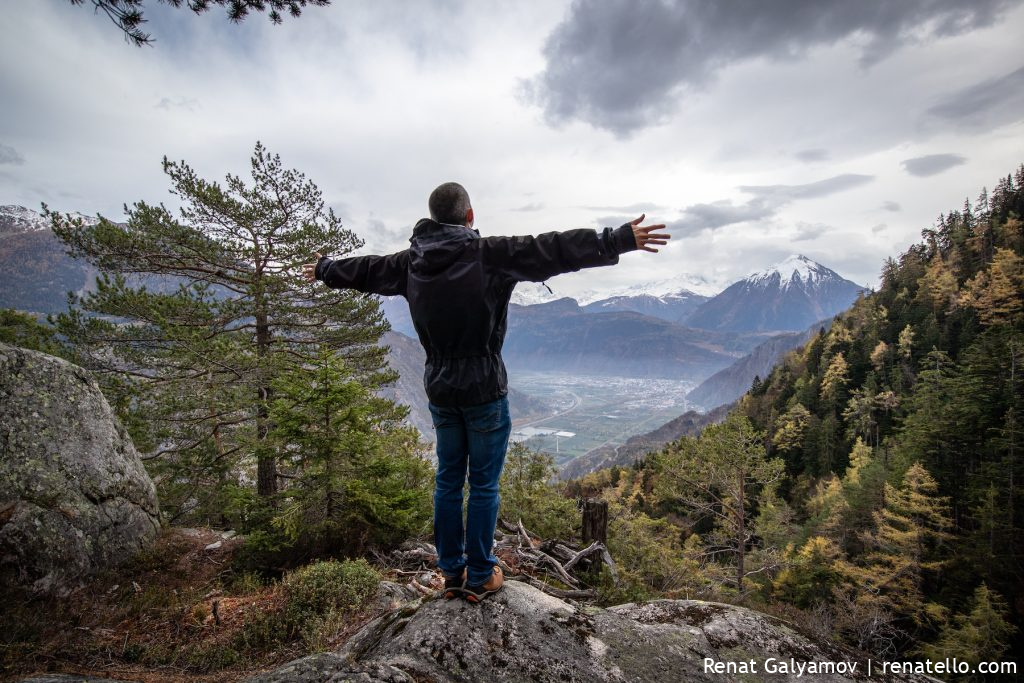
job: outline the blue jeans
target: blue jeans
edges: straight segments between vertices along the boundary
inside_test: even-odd
[[[466,568],[470,585],[481,585],[489,579],[497,559],[492,553],[494,534],[499,506],[499,481],[511,431],[511,424],[507,396],[490,402],[470,407],[440,407],[428,403],[436,433],[437,465],[434,500],[434,537],[438,555],[438,566],[446,576],[458,576]],[[470,487],[465,528],[463,524],[463,491],[467,475]]]

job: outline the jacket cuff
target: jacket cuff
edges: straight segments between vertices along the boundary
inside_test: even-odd
[[[621,253],[636,250],[637,246],[633,231],[633,227],[631,223],[626,223],[613,231],[612,235],[617,253]]]
[[[316,280],[323,281],[326,270],[330,265],[333,260],[326,256],[321,256],[317,262],[314,274]]]

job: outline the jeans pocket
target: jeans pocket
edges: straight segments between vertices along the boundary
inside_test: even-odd
[[[507,399],[503,398],[490,403],[484,404],[475,409],[472,415],[467,415],[467,428],[475,432],[490,432],[499,430],[508,425],[510,420],[508,409]]]
[[[448,408],[441,408],[428,403],[429,411],[431,415],[432,423],[435,430],[447,427],[461,426],[461,418],[456,409]]]

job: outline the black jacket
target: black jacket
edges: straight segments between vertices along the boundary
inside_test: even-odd
[[[414,326],[426,354],[424,385],[429,401],[438,406],[470,406],[494,400],[507,394],[507,373],[500,354],[507,326],[507,308],[516,283],[522,281],[543,281],[558,274],[618,263],[619,253],[637,249],[630,224],[614,229],[578,229],[527,236],[481,238],[476,230],[422,219],[415,225],[410,248],[387,256],[370,255],[332,260],[325,256],[318,261],[314,276],[332,288],[349,288],[368,293],[405,296]]]

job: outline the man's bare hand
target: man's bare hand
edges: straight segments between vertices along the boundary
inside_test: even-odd
[[[658,224],[646,226],[639,225],[645,219],[645,214],[630,222],[633,228],[633,233],[638,249],[654,253],[658,252],[658,248],[653,248],[647,245],[665,245],[670,237],[668,233],[656,233],[657,230],[663,230],[666,226],[663,224]]]
[[[303,264],[303,276],[310,281],[315,281],[315,270],[318,262],[322,255],[318,252],[313,252],[316,258],[316,262]]]

